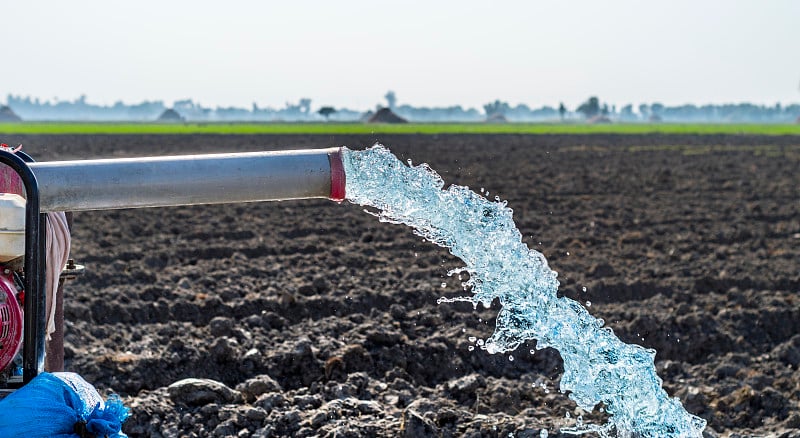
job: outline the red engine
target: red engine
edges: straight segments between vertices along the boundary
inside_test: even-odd
[[[0,273],[0,374],[13,362],[15,357],[19,351],[22,344],[23,326],[22,312],[20,300],[20,294],[13,277],[13,273]]]

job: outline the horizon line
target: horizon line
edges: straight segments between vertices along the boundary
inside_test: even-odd
[[[190,97],[174,100],[168,105],[169,100],[156,98],[151,100],[147,98],[137,101],[126,101],[122,99],[116,99],[113,103],[93,102],[88,99],[86,94],[81,94],[72,99],[62,99],[55,95],[52,99],[40,98],[36,96],[10,93],[6,93],[4,101],[0,102],[1,106],[11,106],[8,98],[28,99],[35,103],[38,99],[38,105],[54,105],[60,103],[83,103],[88,106],[105,107],[112,107],[118,104],[126,106],[133,106],[148,103],[160,103],[168,108],[173,108],[181,102],[190,102],[202,108],[213,109],[244,109],[250,111],[255,108],[262,109],[281,109],[293,104],[298,104],[305,99],[314,102],[314,98],[300,97],[293,101],[285,101],[283,107],[267,105],[262,106],[253,100],[249,106],[221,105],[205,104]],[[783,107],[800,105],[800,100],[769,103],[757,102],[744,100],[736,101],[698,103],[694,102],[686,102],[679,104],[665,104],[657,100],[649,102],[644,101],[619,103],[608,101],[604,101],[596,95],[590,95],[583,101],[574,105],[575,109],[593,97],[597,97],[601,105],[605,104],[611,107],[622,108],[630,104],[635,110],[640,106],[658,104],[671,108],[686,106],[702,107],[707,106],[751,105],[769,108],[779,106]],[[467,110],[472,109],[482,110],[483,106],[497,102],[505,103],[513,107],[524,105],[531,109],[548,108],[558,108],[562,103],[569,111],[570,105],[563,101],[555,104],[542,103],[538,106],[524,102],[513,103],[509,100],[497,99],[484,103],[479,107],[460,104],[426,105],[416,105],[409,102],[397,103],[392,106],[387,105],[385,101],[377,101],[374,106],[364,109],[354,109],[344,105],[338,106],[334,104],[321,104],[316,107],[331,107],[339,109],[363,112],[371,111],[378,107],[396,107],[409,106],[415,108],[447,108],[460,107]]]

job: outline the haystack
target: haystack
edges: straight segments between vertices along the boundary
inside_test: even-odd
[[[499,124],[508,122],[507,118],[501,113],[494,113],[490,115],[486,118],[486,123],[495,123]]]
[[[8,106],[2,106],[0,109],[0,122],[17,122],[21,121],[21,118]]]
[[[367,123],[408,123],[408,121],[392,112],[389,108],[381,108],[373,115],[368,119]]]
[[[166,110],[158,117],[157,121],[162,122],[183,122],[184,118],[176,111],[170,108]]]
[[[608,124],[612,123],[611,119],[606,116],[600,115],[599,116],[595,116],[589,119],[588,118],[588,123],[593,124]]]
[[[369,122],[370,118],[373,117],[374,113],[373,111],[369,110],[359,116],[359,121],[362,122],[366,123]]]

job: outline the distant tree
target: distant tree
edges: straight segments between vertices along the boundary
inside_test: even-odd
[[[595,116],[600,112],[599,98],[592,96],[587,101],[583,103],[578,107],[576,111],[583,114],[585,118],[589,119]]]
[[[328,120],[330,115],[336,112],[336,109],[332,107],[328,106],[323,106],[325,107],[321,107],[318,111],[318,114],[322,115],[324,117]]]
[[[643,119],[647,119],[649,115],[649,106],[646,104],[640,104],[638,108],[639,112],[639,113]]]
[[[601,111],[602,115],[607,116],[610,114],[610,110],[609,109],[608,104],[603,104],[602,107]]]
[[[395,92],[391,90],[387,92],[385,96],[384,96],[387,102],[388,106],[388,108],[393,109],[395,108],[397,98]]]
[[[499,100],[496,100],[493,102],[482,105],[488,118],[494,115],[504,115],[510,110],[510,106],[507,102],[503,102]]]
[[[563,121],[565,117],[566,111],[567,111],[565,106],[562,101],[559,105],[558,111],[560,116],[560,119]]]
[[[664,109],[664,105],[660,103],[654,103],[650,105],[650,111],[653,116],[661,117],[663,113]]]
[[[633,106],[632,104],[628,104],[624,106],[623,106],[620,111],[620,118],[628,120],[632,119],[636,119],[635,118],[633,110]]]
[[[299,105],[301,112],[308,114],[310,111],[311,103],[311,99],[307,98],[301,98],[299,102]]]

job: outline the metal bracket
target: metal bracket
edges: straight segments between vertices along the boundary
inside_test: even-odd
[[[65,267],[60,274],[60,280],[73,280],[82,275],[85,274],[85,266],[80,264],[76,264],[74,260],[70,258],[67,262]]]

